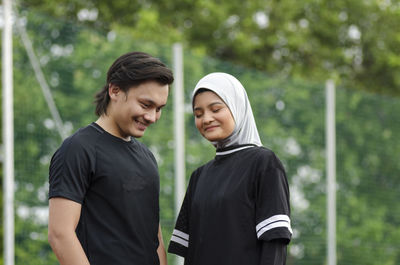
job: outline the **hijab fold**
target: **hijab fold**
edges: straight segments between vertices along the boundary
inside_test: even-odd
[[[242,84],[232,75],[225,73],[215,72],[207,75],[200,79],[193,91],[192,96],[192,107],[194,102],[194,97],[199,89],[203,88],[210,90],[218,95],[223,100],[230,110],[233,116],[235,123],[235,127],[233,132],[230,136],[223,140],[211,143],[217,148],[223,148],[236,145],[253,144],[258,146],[262,145],[258,132],[252,110],[247,94]]]

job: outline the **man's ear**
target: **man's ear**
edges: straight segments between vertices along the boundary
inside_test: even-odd
[[[117,85],[110,83],[108,88],[108,92],[111,100],[116,99],[119,94],[120,94],[121,90]]]

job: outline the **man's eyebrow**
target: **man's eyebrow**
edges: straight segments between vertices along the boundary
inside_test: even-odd
[[[140,101],[144,101],[150,105],[155,106],[158,108],[162,108],[167,105],[165,104],[163,104],[159,106],[152,100],[151,99],[143,98],[144,99],[140,99]]]

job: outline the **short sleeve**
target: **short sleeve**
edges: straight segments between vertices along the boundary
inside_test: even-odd
[[[51,160],[49,171],[49,199],[55,197],[61,197],[72,200],[81,204],[82,204],[86,191],[89,187],[92,164],[90,161],[93,156],[87,147],[79,141],[72,138],[67,138],[60,147],[54,154]]]
[[[172,233],[171,239],[169,244],[168,251],[169,253],[173,253],[183,257],[186,257],[187,250],[189,246],[189,230],[190,222],[189,224],[190,217],[192,192],[194,189],[198,169],[192,173],[189,184],[187,188],[186,192],[176,223],[175,227]]]
[[[180,256],[185,257],[187,252],[187,250],[189,243],[189,215],[188,202],[189,198],[187,191],[179,213],[174,230],[173,230],[171,238],[168,249],[168,252],[176,254]]]
[[[277,157],[273,153],[267,157],[268,156],[263,156],[263,161],[259,171],[257,174],[256,189],[256,232],[259,240],[269,241],[279,239],[288,244],[291,238],[292,232],[290,216],[289,189],[286,175],[283,166]]]

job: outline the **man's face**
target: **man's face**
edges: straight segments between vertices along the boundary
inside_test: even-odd
[[[168,85],[162,85],[154,81],[148,81],[135,87],[131,87],[126,93],[117,87],[110,88],[110,94],[112,106],[111,106],[109,115],[114,123],[113,133],[117,136],[122,138],[127,139],[131,136],[138,138],[143,136],[146,129],[149,125],[156,122],[161,117],[161,109],[166,105],[169,89]]]

